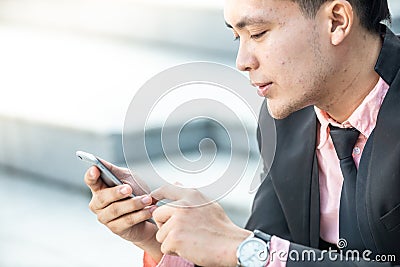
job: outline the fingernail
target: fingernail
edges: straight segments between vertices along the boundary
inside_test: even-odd
[[[120,189],[120,193],[124,195],[128,193],[128,188],[129,187],[125,186]]]
[[[146,196],[142,198],[141,201],[143,204],[150,204],[152,201],[151,197],[147,196]]]
[[[159,207],[155,206],[152,206],[149,210],[149,211],[151,214]]]
[[[93,166],[92,168],[91,168],[89,173],[91,177],[94,177],[95,175],[95,171]]]

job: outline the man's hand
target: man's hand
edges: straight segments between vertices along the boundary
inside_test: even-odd
[[[155,238],[157,227],[153,224],[145,221],[152,217],[152,210],[156,208],[152,204],[152,200],[150,196],[144,194],[146,193],[143,188],[148,191],[145,184],[136,177],[134,180],[128,169],[119,168],[103,160],[102,163],[106,165],[114,175],[115,175],[125,184],[110,188],[99,179],[100,171],[94,166],[88,169],[84,177],[85,182],[92,191],[92,198],[89,205],[90,210],[97,215],[98,220],[107,227],[114,233],[140,247],[149,253],[154,260],[159,261],[162,256],[160,249],[160,245]],[[128,197],[133,193],[138,196],[133,198]]]
[[[210,202],[199,191],[192,189],[184,189],[176,186],[168,185],[156,190],[151,193],[152,197],[159,200],[168,199],[174,201],[164,206],[159,207],[153,212],[153,216],[159,228],[156,237],[158,242],[162,243],[161,250],[164,254],[176,254],[200,266],[236,266],[236,250],[239,244],[252,233],[237,226],[229,219],[220,205],[215,202]]]

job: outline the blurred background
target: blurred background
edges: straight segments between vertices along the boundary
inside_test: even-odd
[[[223,1],[160,0],[0,0],[0,148],[0,197],[1,209],[0,232],[0,267],[55,266],[141,266],[142,252],[131,244],[115,236],[97,221],[96,217],[87,208],[91,196],[83,182],[83,175],[88,166],[77,160],[75,156],[76,149],[88,151],[121,166],[125,165],[121,141],[125,113],[137,89],[153,76],[169,67],[192,61],[212,61],[234,67],[236,48],[231,32],[226,29],[223,16]],[[246,177],[231,193],[220,201],[234,222],[242,226],[245,222],[250,210],[252,194],[247,193],[252,177]],[[390,0],[393,19],[392,29],[400,33],[400,0]],[[204,132],[204,136],[210,136],[207,123],[199,123],[194,132]],[[250,140],[252,152],[256,153],[255,137]],[[213,137],[219,137],[218,131]],[[143,178],[147,173],[140,173]]]

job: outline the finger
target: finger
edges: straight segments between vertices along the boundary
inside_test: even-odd
[[[167,255],[176,256],[180,256],[172,250],[174,249],[172,247],[171,249],[170,242],[165,242],[161,244],[161,249],[160,247],[162,254]]]
[[[130,173],[128,169],[119,167],[101,158],[98,158],[99,162],[100,160],[102,164],[103,164],[116,176],[121,179],[126,178],[126,176],[130,176]]]
[[[156,199],[159,200],[167,199],[169,200],[176,201],[184,198],[184,196],[188,194],[188,192],[192,191],[194,189],[188,189],[179,187],[175,185],[168,184],[157,189],[152,192],[151,191],[151,196]]]
[[[166,232],[165,238],[163,238],[163,242],[161,242],[161,251],[163,254],[174,255],[178,255],[178,247],[180,243],[181,245],[183,241],[180,234],[177,233],[179,232],[172,229],[170,231]],[[158,231],[157,234],[158,236]]]
[[[156,222],[158,227],[158,230],[156,234],[156,239],[159,243],[163,243],[165,240],[169,232],[170,232],[172,223],[171,224],[172,219],[171,218],[164,223],[160,223],[156,220],[154,219],[154,215],[153,213],[153,218]]]
[[[128,184],[131,186],[135,195],[144,195],[150,193],[150,190],[146,183],[142,180],[136,175],[131,173],[129,169],[125,168],[122,168],[115,165],[100,158],[98,158],[114,175],[120,179],[123,183]]]
[[[152,200],[148,195],[137,197],[115,202],[110,204],[110,205],[103,209],[98,213],[98,219],[101,223],[105,224],[127,214],[135,212],[143,209],[151,204]],[[150,211],[147,212],[150,213]]]
[[[123,199],[129,197],[132,193],[132,188],[128,185],[119,185],[121,186],[117,186],[109,188],[105,188],[101,190],[95,192],[89,205],[90,209],[93,211],[95,211],[103,209],[112,203]]]
[[[165,223],[170,219],[176,210],[177,209],[171,206],[165,205],[155,209],[153,212],[153,218],[156,223],[158,227],[158,228],[162,228]]]
[[[109,229],[113,232],[115,233],[119,233],[140,223],[144,222],[152,217],[152,215],[150,211],[150,207],[141,210],[126,214],[114,220],[109,222],[106,224]]]
[[[161,246],[160,248],[163,255],[174,255],[175,253],[174,254],[173,250],[170,245],[169,242],[163,242],[162,244],[161,242]]]
[[[107,187],[101,179],[99,179],[100,175],[100,170],[95,166],[91,166],[86,172],[84,176],[84,180],[86,184],[90,189],[92,193],[93,194],[98,191],[106,187]]]

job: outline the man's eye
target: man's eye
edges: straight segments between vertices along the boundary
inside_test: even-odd
[[[239,41],[240,40],[240,36],[234,36],[234,41]]]
[[[258,34],[252,35],[251,34],[251,38],[254,39],[258,39],[262,37],[267,31],[264,31]]]

